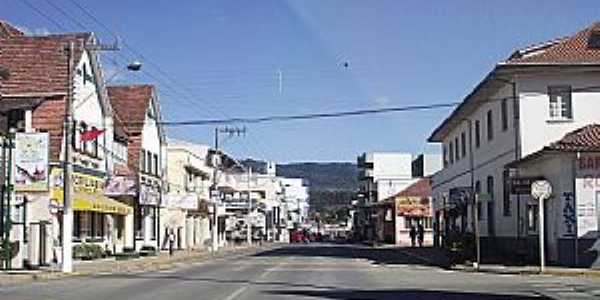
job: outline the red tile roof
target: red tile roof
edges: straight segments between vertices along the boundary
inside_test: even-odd
[[[506,64],[512,65],[529,64],[600,64],[600,22],[597,22],[571,36],[553,41],[537,45],[517,51],[506,61]]]
[[[427,177],[420,179],[403,190],[393,197],[419,197],[424,198],[431,197],[432,191],[431,183],[431,179]]]
[[[129,85],[125,86],[108,86],[107,91],[109,100],[113,109],[115,122],[115,133],[117,133],[117,128],[121,126],[129,138],[128,151],[128,165],[131,170],[138,170],[139,165],[140,153],[142,146],[141,136],[143,128],[147,110],[154,96],[154,86],[150,85]]]
[[[591,124],[566,134],[561,140],[554,142],[544,148],[543,150],[556,151],[574,152],[578,151],[583,152],[591,152],[600,151],[600,125],[596,124]]]
[[[66,94],[68,80],[67,76],[68,56],[65,51],[67,44],[72,41],[81,44],[90,40],[93,36],[88,33],[66,34],[42,36],[20,36],[0,37],[0,65],[8,69],[10,76],[7,80],[1,80],[0,91],[3,95],[47,95]],[[80,50],[75,52],[75,61],[79,61],[82,51]]]

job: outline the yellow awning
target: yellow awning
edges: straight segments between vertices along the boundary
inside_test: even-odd
[[[127,215],[133,212],[133,208],[125,204],[101,195],[94,195],[80,192],[76,192],[72,195],[73,203],[73,210],[78,211],[89,211],[113,214]],[[61,205],[63,201],[62,190],[54,193],[55,198]]]

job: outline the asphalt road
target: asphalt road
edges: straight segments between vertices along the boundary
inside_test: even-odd
[[[0,287],[0,300],[49,299],[79,300],[120,299],[136,300],[141,299],[163,300],[172,299],[222,299],[226,300],[241,299],[354,299],[459,299],[463,300],[482,299],[514,299],[518,300],[541,299],[600,299],[600,282],[584,279],[535,276],[481,274],[450,271],[423,265],[421,261],[400,251],[377,250],[354,246],[326,245],[303,245],[299,246],[287,246],[248,256],[236,256],[205,262],[191,262],[177,265],[172,269],[149,273],[106,274],[88,277],[78,277],[16,286]]]

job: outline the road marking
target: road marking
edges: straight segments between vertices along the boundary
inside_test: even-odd
[[[239,288],[227,297],[223,299],[225,300],[232,300],[234,299],[243,293],[243,292],[249,287],[246,285]]]

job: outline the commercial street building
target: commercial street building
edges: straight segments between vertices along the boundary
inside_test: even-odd
[[[213,170],[209,165],[209,147],[205,145],[194,144],[182,141],[169,139],[167,147],[167,192],[161,204],[160,227],[163,234],[161,249],[168,249],[168,234],[172,231],[175,236],[175,249],[199,249],[204,247],[210,238],[210,221],[208,217],[208,203],[210,195],[209,190],[212,183]]]
[[[10,131],[17,131],[17,142],[33,153],[46,151],[49,160],[41,160],[36,165],[27,164],[27,153],[18,151],[14,175],[15,195],[6,193],[3,199],[15,199],[2,208],[12,210],[11,221],[3,219],[2,232],[8,232],[8,240],[19,242],[11,267],[16,268],[44,265],[61,259],[61,243],[63,179],[65,144],[64,135],[65,103],[69,93],[69,84],[73,83],[72,139],[67,144],[72,148],[73,182],[72,206],[75,212],[72,237],[75,244],[90,243],[99,245],[106,251],[117,251],[127,243],[125,237],[127,220],[131,220],[132,207],[109,198],[105,196],[105,183],[113,168],[111,156],[114,131],[112,109],[107,97],[97,55],[87,47],[96,43],[94,35],[90,33],[57,34],[41,36],[27,36],[7,23],[0,22],[5,30],[0,30],[0,64],[10,69],[10,76],[0,82],[2,96],[2,133],[6,135]],[[76,46],[71,54],[75,63],[68,69],[69,55],[64,48],[71,42]]]
[[[151,246],[159,249],[161,245],[161,233],[159,228],[160,206],[163,190],[165,136],[160,121],[159,100],[153,85],[127,85],[125,86],[111,86],[107,88],[109,98],[114,110],[115,118],[122,122],[124,129],[128,136],[129,142],[127,148],[127,165],[130,173],[126,175],[127,179],[132,180],[135,187],[135,196],[129,198],[134,207],[134,221],[132,247],[139,249],[143,246]]]
[[[522,171],[512,164],[539,151],[553,142],[558,141],[568,133],[588,125],[600,122],[600,114],[596,113],[600,95],[596,85],[600,77],[600,23],[595,23],[574,35],[516,50],[505,60],[498,63],[494,68],[463,101],[431,134],[428,141],[442,144],[443,170],[433,175],[433,195],[436,229],[442,237],[452,231],[463,232],[473,232],[476,225],[482,234],[482,254],[484,258],[503,257],[534,259],[525,249],[534,247],[538,228],[525,226],[534,223],[538,205],[530,201],[529,196],[514,192],[513,184],[536,172]],[[546,211],[547,260],[556,264],[572,265],[575,259],[564,253],[561,240],[570,238],[558,224],[557,218],[564,218],[558,208],[564,208],[569,199],[555,193],[548,201],[550,209]],[[578,199],[572,187],[569,192],[575,196],[575,202],[584,201],[591,203],[589,199]],[[546,165],[537,172],[545,172],[557,166]],[[474,204],[472,193],[479,195],[480,203]],[[576,207],[576,214],[583,213],[583,207]],[[479,218],[478,224],[474,224],[475,213]],[[567,182],[574,181],[565,176]]]

